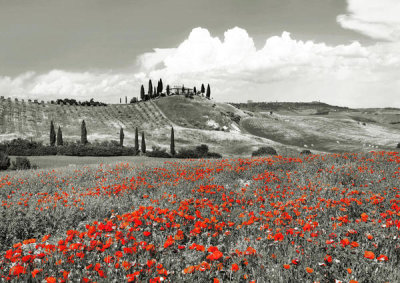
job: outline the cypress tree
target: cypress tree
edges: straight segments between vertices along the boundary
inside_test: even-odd
[[[135,150],[137,154],[139,151],[139,142],[138,133],[138,129],[136,126],[135,133]]]
[[[59,126],[57,134],[57,146],[63,146],[63,140],[61,128]]]
[[[160,89],[159,93],[162,93],[163,89],[163,83],[161,77],[160,80]]]
[[[152,82],[153,81],[149,80],[148,93],[150,97],[151,97],[153,93],[153,89]]]
[[[143,101],[145,98],[145,90],[143,85],[141,85],[140,95],[140,99]]]
[[[54,127],[53,121],[51,121],[50,128],[50,146],[54,146],[56,142],[56,135]]]
[[[201,93],[204,94],[205,92],[205,88],[203,83],[201,86]]]
[[[170,87],[171,86],[167,85],[166,90],[167,95],[171,94],[170,93]]]
[[[142,132],[141,148],[142,153],[144,154],[146,153],[146,149],[145,138],[144,132]]]
[[[185,89],[183,84],[182,89],[182,93],[185,93]]]
[[[87,133],[85,121],[83,119],[81,126],[81,143],[85,145],[88,143],[87,137]]]
[[[154,87],[153,97],[156,97],[158,93],[157,92],[156,87]]]
[[[172,156],[175,156],[176,152],[175,151],[174,133],[174,129],[172,126],[171,131],[171,135],[170,150]]]
[[[122,147],[123,146],[124,136],[124,132],[122,126],[120,129],[120,146]]]
[[[195,86],[193,90],[194,94],[197,94],[197,90]]]
[[[206,96],[209,100],[210,98],[211,93],[210,86],[208,83]]]
[[[125,96],[125,104],[127,104],[127,96]]]

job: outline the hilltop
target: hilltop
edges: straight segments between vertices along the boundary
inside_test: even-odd
[[[116,104],[105,106],[95,106],[59,105],[51,103],[0,99],[0,141],[9,140],[20,137],[48,143],[48,133],[51,120],[63,129],[63,136],[66,141],[74,141],[80,139],[80,122],[85,119],[89,141],[117,140],[120,127],[124,128],[126,145],[133,145],[135,128],[145,132],[148,148],[154,145],[169,148],[170,127],[174,126],[177,149],[204,143],[209,145],[210,149],[220,153],[227,157],[238,155],[250,155],[253,150],[262,145],[269,145],[274,147],[281,153],[285,151],[298,152],[305,148],[315,151],[366,151],[374,149],[394,149],[400,140],[400,110],[392,108],[378,109],[354,109],[330,105],[318,102],[306,103],[259,103],[237,104],[219,103],[197,95],[191,98],[180,95],[175,95],[129,104]]]

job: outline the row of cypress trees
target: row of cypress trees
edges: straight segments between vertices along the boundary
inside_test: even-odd
[[[51,146],[55,146],[56,143],[58,147],[63,145],[63,140],[61,127],[59,125],[57,135],[56,134],[53,121],[51,121],[50,130],[50,144]]]
[[[63,145],[63,140],[61,128],[59,125],[57,135],[56,135],[53,121],[51,121],[50,128],[50,146],[55,146],[56,143],[58,147]],[[87,137],[87,133],[85,121],[83,120],[81,124],[81,144],[86,145],[88,142]],[[170,154],[175,157],[176,152],[175,150],[174,131],[173,127],[171,127]],[[143,130],[141,138],[141,151],[144,155],[146,152],[146,147],[145,134]],[[136,152],[139,152],[139,134],[137,126],[135,132],[135,145],[134,147]],[[124,133],[123,128],[120,128],[120,146],[123,146],[124,137],[125,137]]]

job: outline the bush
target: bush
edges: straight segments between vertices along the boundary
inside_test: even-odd
[[[260,148],[252,153],[252,156],[256,156],[273,155],[277,155],[277,151],[274,148],[270,147],[260,147]]]
[[[6,153],[2,151],[0,151],[0,170],[7,170],[9,168],[10,164],[10,159],[7,153]]]
[[[16,161],[13,161],[12,168],[14,170],[24,170],[31,169],[31,164],[28,158],[24,157],[16,157]]]
[[[136,155],[139,153],[132,147],[111,146],[93,145],[83,145],[78,143],[76,144],[71,144],[66,146],[58,147],[58,152],[60,155],[75,156],[129,156]]]
[[[300,155],[311,155],[312,153],[310,150],[306,149],[304,151],[303,149],[300,153]]]
[[[147,151],[145,155],[149,157],[166,158],[171,158],[171,156],[170,154],[166,152],[166,149],[162,149],[159,147],[152,146],[152,151]]]
[[[180,150],[178,154],[175,155],[176,158],[197,159],[198,158],[223,158],[221,157],[223,156],[218,153],[209,152],[208,146],[204,144],[198,146],[194,149],[184,149]]]
[[[8,149],[8,155],[28,156],[59,155],[76,156],[125,156],[136,155],[139,153],[132,147],[120,147],[118,141],[106,141],[99,143],[82,145],[81,143],[64,143],[64,145],[55,147],[49,146],[45,146],[40,143],[20,139],[16,139],[9,142],[0,144],[0,151]]]

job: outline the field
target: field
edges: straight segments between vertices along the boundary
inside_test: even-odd
[[[100,164],[127,163],[128,163],[132,166],[140,167],[143,166],[153,166],[155,167],[163,163],[167,160],[174,160],[172,159],[161,159],[152,158],[144,156],[129,156],[107,157],[92,157],[88,156],[84,157],[70,156],[29,156],[30,163],[35,165],[41,169],[52,169],[57,168],[68,167],[75,168],[85,166],[96,166],[96,167]],[[11,161],[15,161],[16,156],[11,156]]]
[[[0,193],[2,204],[0,223],[0,275],[3,281],[28,282],[227,282],[400,282],[400,244],[400,191],[398,186],[400,175],[400,157],[397,152],[351,153],[285,157],[279,156],[245,159],[167,161],[141,166],[127,163],[42,170],[7,172],[0,175]]]

